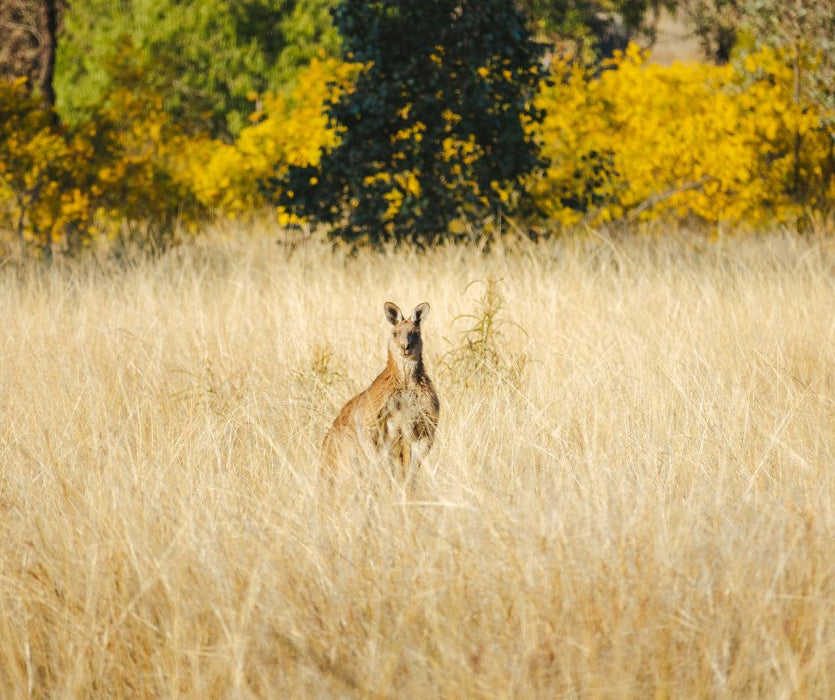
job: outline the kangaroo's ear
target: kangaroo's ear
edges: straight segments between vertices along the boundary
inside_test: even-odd
[[[412,320],[415,324],[420,325],[423,320],[428,316],[430,310],[430,306],[427,302],[423,302],[416,307],[412,312],[411,316]]]
[[[398,306],[391,302],[386,302],[384,305],[384,309],[386,318],[390,324],[395,325],[403,321],[403,314]]]

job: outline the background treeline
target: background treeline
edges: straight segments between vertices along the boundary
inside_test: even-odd
[[[209,217],[246,215],[276,206],[283,223],[325,221],[331,230],[354,241],[410,238],[419,242],[483,235],[506,228],[508,219],[524,230],[553,231],[569,225],[659,219],[709,225],[758,226],[828,216],[835,198],[835,9],[828,0],[785,4],[776,0],[580,1],[430,2],[249,0],[121,1],[5,0],[0,13],[0,254],[74,252],[101,236],[160,246]],[[701,42],[703,60],[664,67],[647,62],[661,11],[676,13]],[[378,140],[366,153],[338,158],[339,144],[368,144],[371,123]],[[398,25],[411,27],[407,52],[387,32]]]

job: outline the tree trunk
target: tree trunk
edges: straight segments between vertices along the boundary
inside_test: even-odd
[[[55,61],[57,42],[57,0],[42,0],[40,8],[43,31],[39,85],[46,104],[49,108],[54,110],[55,105],[54,78]]]
[[[25,217],[25,209],[22,202],[19,200],[19,214],[16,226],[16,230],[20,252],[21,260],[25,259],[26,255],[26,246],[24,233]]]
[[[800,51],[799,40],[796,40],[793,47],[793,97],[795,106],[799,108],[801,101],[801,80]],[[795,133],[794,144],[794,170],[793,195],[796,201],[800,201],[800,166],[801,144],[802,138],[798,128]]]

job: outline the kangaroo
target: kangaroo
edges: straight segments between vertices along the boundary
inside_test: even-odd
[[[406,319],[397,305],[387,301],[384,305],[385,317],[393,328],[388,344],[388,364],[368,388],[347,402],[338,415],[326,436],[322,448],[323,465],[329,469],[331,478],[337,466],[346,462],[379,462],[392,466],[396,477],[404,482],[408,480],[432,447],[439,417],[439,400],[431,380],[425,371],[422,354],[421,324],[430,312],[428,303],[420,303]]]

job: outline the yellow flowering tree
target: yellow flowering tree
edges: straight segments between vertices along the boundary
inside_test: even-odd
[[[63,174],[63,164],[70,158],[72,146],[57,127],[53,118],[41,99],[32,95],[26,87],[26,78],[22,78],[12,81],[0,81],[0,209],[10,223],[21,247],[25,247],[28,232],[39,238],[42,246],[49,246],[54,220],[59,216],[62,205],[62,194],[59,182]]]
[[[33,248],[49,259],[57,249],[72,254],[97,236],[115,233],[124,222],[142,223],[143,235],[161,240],[173,224],[197,213],[184,159],[187,140],[172,124],[161,106],[161,97],[153,95],[138,96],[128,91],[117,91],[91,119],[71,129],[61,124],[54,111],[26,89],[25,80],[0,81],[0,214],[9,224],[19,248],[24,252]],[[7,253],[11,241],[4,240]]]
[[[216,213],[228,216],[244,214],[267,204],[260,185],[269,178],[283,175],[291,165],[317,165],[322,151],[332,149],[338,142],[339,134],[329,127],[324,105],[341,91],[348,89],[359,66],[331,59],[316,58],[300,73],[297,87],[288,95],[251,96],[257,107],[250,116],[250,124],[242,129],[234,143],[228,144],[218,141],[193,142],[189,152],[190,170],[189,175],[196,195],[202,204]],[[282,222],[288,222],[290,217],[282,212]]]
[[[202,210],[193,192],[193,184],[190,176],[195,145],[206,141],[205,137],[187,136],[164,109],[162,96],[153,92],[144,93],[120,89],[112,93],[109,104],[97,112],[92,120],[81,128],[89,143],[88,184],[106,221],[141,225],[147,235],[160,245],[170,235],[176,223],[188,223],[201,216]]]
[[[538,133],[547,165],[545,172],[530,182],[530,190],[546,216],[566,225],[584,221],[593,224],[624,218],[695,217],[710,223],[720,222],[758,224],[768,221],[784,221],[799,216],[806,206],[824,206],[828,197],[828,144],[831,134],[821,133],[819,115],[792,100],[791,69],[777,52],[766,48],[747,57],[742,67],[676,63],[668,68],[647,63],[641,51],[632,44],[626,52],[617,54],[598,77],[567,63],[556,66],[554,82],[539,94],[537,105],[547,113]],[[795,166],[795,143],[798,133],[804,141],[797,172],[808,185],[806,197],[799,201],[791,184]]]

